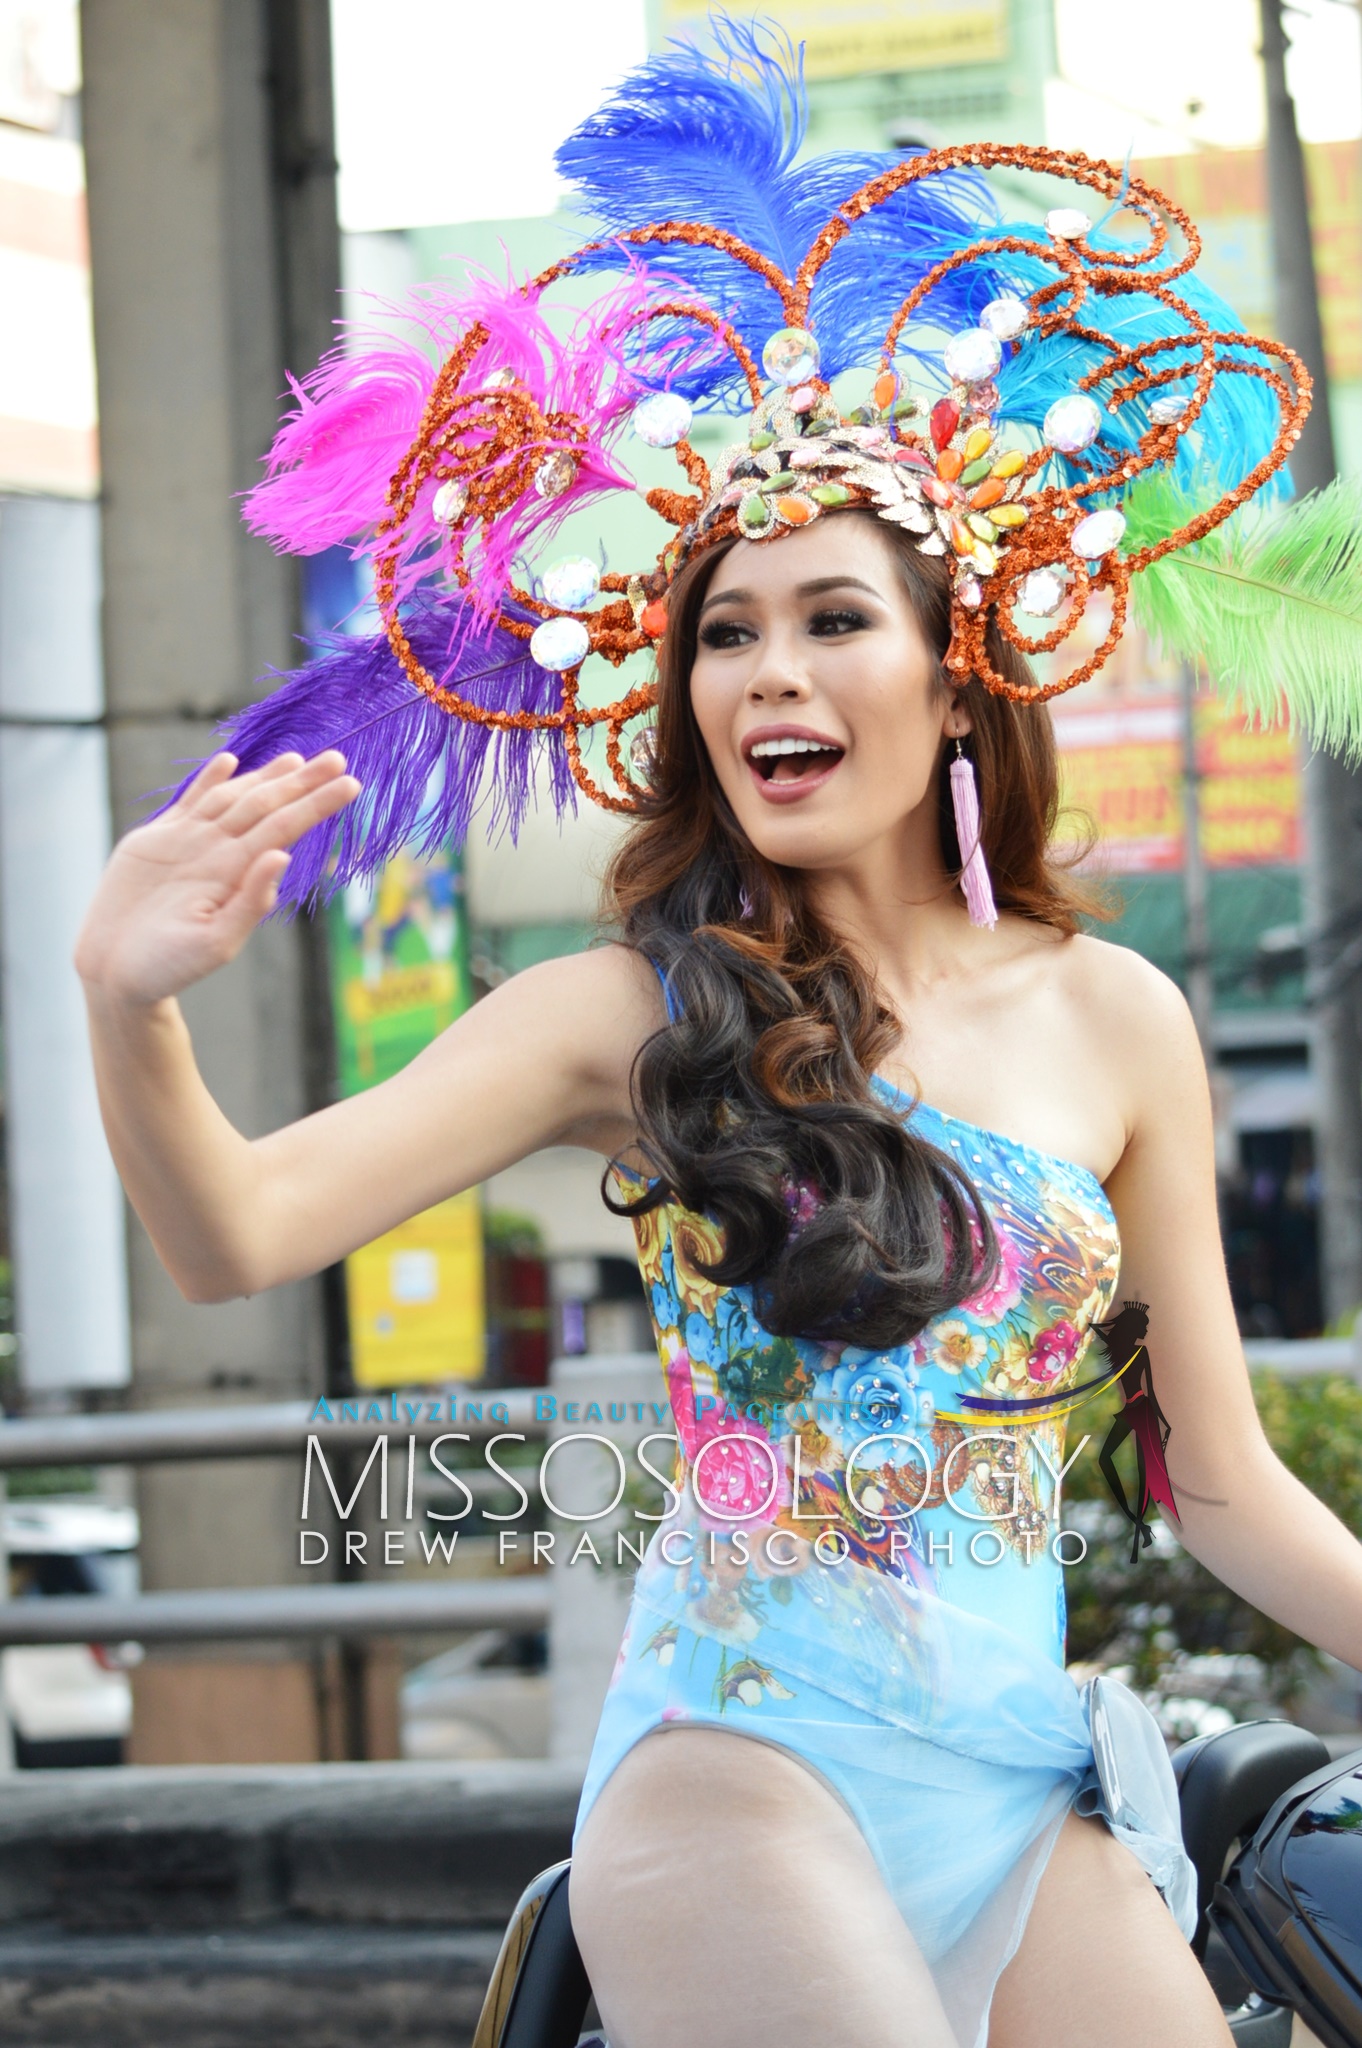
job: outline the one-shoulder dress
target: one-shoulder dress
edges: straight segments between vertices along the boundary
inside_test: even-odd
[[[1061,1529],[1065,1422],[976,1423],[962,1404],[1061,1393],[1093,1373],[1082,1365],[1093,1326],[1114,1308],[1121,1249],[1116,1219],[1102,1185],[1090,1170],[938,1111],[876,1080],[917,1133],[964,1165],[991,1215],[1001,1254],[994,1280],[897,1348],[878,1352],[769,1335],[755,1315],[750,1288],[718,1286],[700,1270],[720,1248],[714,1222],[671,1203],[635,1218],[639,1260],[679,1439],[678,1503],[647,1545],[587,1771],[577,1831],[616,1764],[646,1732],[667,1724],[712,1725],[783,1747],[816,1773],[853,1814],[933,1975],[960,2048],[983,2048],[995,1981],[1017,1946],[1049,1852],[1070,1809],[1099,1814],[1140,1860],[1189,1939],[1195,1924],[1195,1880],[1180,1840],[1174,1779],[1156,1723],[1130,1691],[1105,1677],[1081,1689],[1064,1670],[1066,1569],[1081,1569],[1079,1534]]]

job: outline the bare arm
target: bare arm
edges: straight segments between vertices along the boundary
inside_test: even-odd
[[[1230,1297],[1216,1211],[1210,1095],[1188,1006],[1174,986],[1142,962],[1131,969],[1139,980],[1113,1008],[1109,1022],[1130,1102],[1131,1137],[1107,1186],[1122,1232],[1121,1298],[1146,1301],[1150,1310],[1148,1344],[1157,1396],[1171,1425],[1167,1457],[1181,1519],[1172,1525],[1185,1547],[1224,1583],[1263,1612],[1354,1667],[1362,1670],[1362,1544],[1276,1459],[1258,1419]]]
[[[618,947],[547,964],[519,976],[469,1011],[393,1080],[257,1140],[244,1138],[217,1107],[198,1071],[176,993],[234,956],[274,900],[290,846],[310,824],[340,809],[357,791],[338,755],[306,763],[287,756],[256,775],[231,779],[230,756],[209,764],[175,810],[126,836],[114,853],[79,942],[75,961],[85,983],[97,1080],[106,1131],[123,1183],[167,1270],[190,1300],[224,1300],[317,1270],[411,1215],[548,1143],[579,1143],[610,1152],[629,1139],[628,1076],[634,1050],[657,1022],[658,999],[640,962]]]

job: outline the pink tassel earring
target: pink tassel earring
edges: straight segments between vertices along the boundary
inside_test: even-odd
[[[955,826],[963,867],[961,879],[971,924],[993,928],[997,922],[997,912],[982,846],[980,814],[976,781],[972,762],[964,753],[957,735],[956,756],[950,766],[951,793]]]

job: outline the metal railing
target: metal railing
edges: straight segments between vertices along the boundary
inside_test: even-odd
[[[0,1422],[0,1472],[43,1467],[136,1464],[302,1454],[309,1434],[317,1434],[327,1450],[366,1449],[385,1431],[396,1443],[413,1434],[422,1445],[452,1432],[466,1432],[474,1441],[507,1431],[542,1438],[548,1426],[536,1417],[536,1392],[522,1389],[487,1395],[481,1404],[504,1406],[507,1419],[416,1420],[387,1418],[382,1421],[313,1420],[316,1403],[301,1402],[25,1418]]]
[[[0,1602],[0,1647],[42,1644],[215,1641],[269,1638],[355,1637],[507,1627],[527,1631],[544,1625],[549,1614],[546,1578],[507,1570],[492,1579],[452,1579],[414,1584],[361,1582],[154,1592],[124,1599],[80,1595]],[[498,1418],[385,1418],[381,1421],[315,1420],[315,1402],[13,1419],[0,1424],[0,1487],[6,1472],[53,1467],[106,1466],[303,1455],[310,1435],[317,1435],[326,1453],[367,1453],[385,1432],[394,1451],[403,1452],[411,1435],[422,1445],[459,1431],[474,1441],[505,1433],[546,1436],[533,1390],[505,1390],[482,1397],[484,1411],[497,1402]],[[475,1498],[501,1485],[494,1473],[465,1475]],[[533,1496],[532,1474],[522,1475]]]
[[[1294,1339],[1247,1339],[1242,1343],[1246,1361],[1251,1370],[1269,1370],[1292,1378],[1322,1372],[1339,1373],[1362,1380],[1362,1348],[1356,1338],[1349,1336],[1340,1338]]]
[[[370,1636],[505,1627],[528,1631],[544,1626],[549,1615],[546,1578],[508,1573],[497,1580],[469,1580],[411,1586],[357,1583],[302,1587],[219,1589],[152,1593],[126,1599],[80,1596],[0,1602],[0,1646],[85,1643],[220,1641],[277,1637],[301,1638]]]

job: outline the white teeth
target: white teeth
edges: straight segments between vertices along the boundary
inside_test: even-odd
[[[750,750],[750,757],[756,759],[790,754],[821,751],[841,751],[820,742],[801,738],[786,737],[756,743]]]

